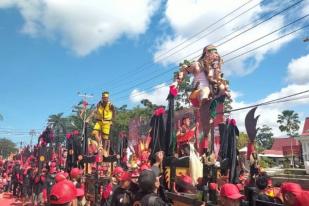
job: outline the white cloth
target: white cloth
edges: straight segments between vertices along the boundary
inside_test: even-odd
[[[197,183],[198,178],[203,177],[203,165],[201,161],[200,160],[199,156],[196,151],[192,143],[189,144],[190,148],[190,154],[189,165],[190,175],[193,181],[193,185],[196,185]]]

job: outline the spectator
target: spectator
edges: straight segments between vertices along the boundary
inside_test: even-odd
[[[268,175],[259,175],[256,180],[256,185],[258,189],[258,193],[256,198],[259,200],[260,200],[268,202],[274,202],[274,199],[266,194],[266,190],[268,185],[268,179],[270,179],[266,176]]]
[[[303,191],[300,185],[295,183],[289,182],[285,182],[287,183],[282,183],[281,187],[281,191],[283,199],[283,202],[285,206],[300,206],[301,204],[301,200],[300,202],[301,196],[301,195]]]
[[[151,170],[144,170],[140,175],[138,179],[138,182],[140,187],[140,191],[136,197],[136,198],[133,205],[141,204],[143,206],[163,206],[167,205],[157,194],[157,190],[160,184],[159,185],[159,180],[156,176],[154,172]]]
[[[51,189],[50,200],[51,206],[60,206],[58,205],[65,206],[70,206],[73,204],[71,203],[76,203],[77,191],[74,185],[71,181],[67,180],[65,180],[55,184]]]
[[[221,206],[239,206],[241,201],[244,197],[244,195],[240,194],[240,193],[236,185],[228,183],[225,183],[221,188],[220,192]]]
[[[131,175],[127,172],[123,172],[121,176],[119,177],[120,183],[119,187],[113,192],[111,202],[111,206],[128,206],[132,205],[132,195],[129,189],[131,182]]]

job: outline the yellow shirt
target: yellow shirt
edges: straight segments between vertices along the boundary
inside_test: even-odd
[[[105,106],[105,107],[100,103],[98,104],[97,111],[98,118],[104,121],[111,121],[113,117],[113,114],[112,105],[109,101]]]

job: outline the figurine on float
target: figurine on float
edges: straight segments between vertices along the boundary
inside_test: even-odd
[[[196,126],[192,127],[190,117],[187,115],[186,115],[182,118],[181,125],[178,126],[178,129],[176,133],[177,142],[177,146],[178,156],[180,157],[185,156],[189,156],[190,154],[190,148],[189,144],[193,139],[195,137],[197,126],[198,128],[199,124],[197,121]]]
[[[113,119],[115,118],[115,110],[113,105],[109,100],[109,92],[104,92],[102,93],[102,97],[101,101],[97,104],[97,106],[95,114],[96,121],[95,125],[93,129],[93,135],[96,139],[99,145],[99,149],[98,150],[103,156],[107,156],[109,155],[110,145],[110,141],[109,137]]]
[[[192,74],[194,77],[194,89],[189,97],[190,101],[194,107],[199,109],[199,112],[195,115],[199,116],[202,126],[204,136],[204,140],[205,144],[204,147],[206,150],[208,146],[207,144],[211,125],[213,121],[211,117],[211,111],[210,107],[212,100],[221,97],[230,97],[227,81],[223,79],[223,74],[221,70],[221,66],[223,62],[220,56],[217,51],[216,47],[212,45],[207,45],[203,50],[202,56],[200,57],[198,61],[192,63],[185,61],[181,66],[180,70],[178,74],[178,81],[181,83],[185,76],[185,75]]]

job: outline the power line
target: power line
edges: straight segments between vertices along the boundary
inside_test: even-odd
[[[261,45],[243,53],[236,56],[225,61],[225,63],[228,62],[232,61],[232,60],[240,57],[251,52],[267,45],[274,42],[279,40],[283,38],[299,31],[309,26],[309,25],[306,25],[306,26],[299,28],[279,37]],[[245,47],[266,37],[274,33],[303,19],[307,17],[308,17],[309,14],[306,15],[276,30],[257,39],[241,47],[240,47],[233,51],[234,52],[240,50],[240,49]],[[151,80],[156,77],[161,76],[161,75],[166,73],[170,71],[166,71],[164,72],[159,74],[152,78],[146,80],[139,84],[133,85],[135,86],[128,88],[130,89],[134,88],[139,85],[147,82]],[[222,56],[225,56],[230,54],[233,52],[230,52],[226,54]],[[173,67],[172,69],[179,68],[177,67]],[[120,98],[127,97],[129,96],[124,96]],[[141,95],[142,95],[142,93],[141,93],[136,96]],[[158,87],[156,88],[161,88],[159,87]],[[163,85],[162,87],[164,87]]]
[[[159,57],[163,56],[167,54],[171,51],[180,46],[184,44],[190,40],[206,31],[210,28],[223,20],[232,14],[244,7],[248,4],[254,0],[249,0],[249,1],[243,4],[230,12],[224,16],[217,20],[211,24],[205,27],[198,32],[189,37],[188,39],[178,44],[174,47],[163,53],[164,54],[159,55]],[[123,79],[125,79],[128,75],[137,73],[139,70],[143,70],[144,67],[155,63],[151,62],[153,61],[148,61],[150,62],[145,62],[145,63],[138,67],[137,68],[136,70],[132,71],[132,70],[126,73],[120,78],[118,79],[120,80],[116,82],[118,82]]]
[[[267,18],[255,25],[236,35],[217,45],[217,47],[219,47],[228,42],[249,31],[268,21],[277,16],[283,13],[301,3],[304,0],[300,0],[287,7],[286,7],[278,12]],[[243,14],[247,12],[258,5],[260,4],[256,4],[256,5],[243,12],[239,15],[235,17],[229,21],[222,25],[221,25],[193,42],[194,43],[199,40],[208,35],[221,28],[228,23],[229,23],[239,17]],[[178,52],[187,47],[191,45],[192,44],[185,46],[173,53],[174,54],[178,53]],[[200,52],[200,48],[199,50],[193,52],[188,55],[187,57],[190,56],[198,52]],[[237,33],[235,32],[230,33],[232,34],[227,35],[219,40],[220,41],[234,33]],[[115,92],[117,93],[121,93],[124,91],[122,90],[118,91]],[[248,24],[244,26],[241,28],[246,28],[246,27],[251,24]],[[150,68],[155,65],[153,64],[147,68]],[[132,81],[128,83],[132,83],[136,81]],[[118,86],[115,87],[118,88],[120,87],[118,83]],[[180,60],[184,58],[186,58],[186,57],[182,57]],[[219,41],[217,41],[212,44],[214,44]],[[261,20],[264,16],[260,18]],[[167,56],[170,57],[171,55]],[[290,2],[293,0],[289,1]],[[124,84],[119,84],[122,85]]]
[[[248,51],[242,53],[227,60],[224,62],[229,62],[244,55],[249,53],[255,50],[263,47],[269,44],[279,40],[285,37],[295,33],[309,26],[309,24],[308,24],[304,26],[295,30],[293,30],[293,31],[281,36],[277,38],[267,42],[255,48]]]
[[[301,0],[289,6],[278,12],[266,19],[251,27],[247,29],[239,34],[236,35],[231,38],[230,38],[219,45],[217,46],[221,46],[224,44],[245,33],[255,28],[263,23],[264,23],[270,20],[274,17],[292,8],[302,2],[304,0]],[[155,76],[145,80],[130,87],[129,89],[133,89],[134,88],[137,86],[144,84],[156,78],[173,70],[179,67],[175,66],[177,67],[173,67],[163,72],[156,75]],[[114,95],[116,95],[127,91],[128,89],[127,87],[126,89],[120,90],[114,93]],[[194,59],[200,56],[199,55],[194,57],[192,58]],[[186,58],[185,56],[184,58]]]

